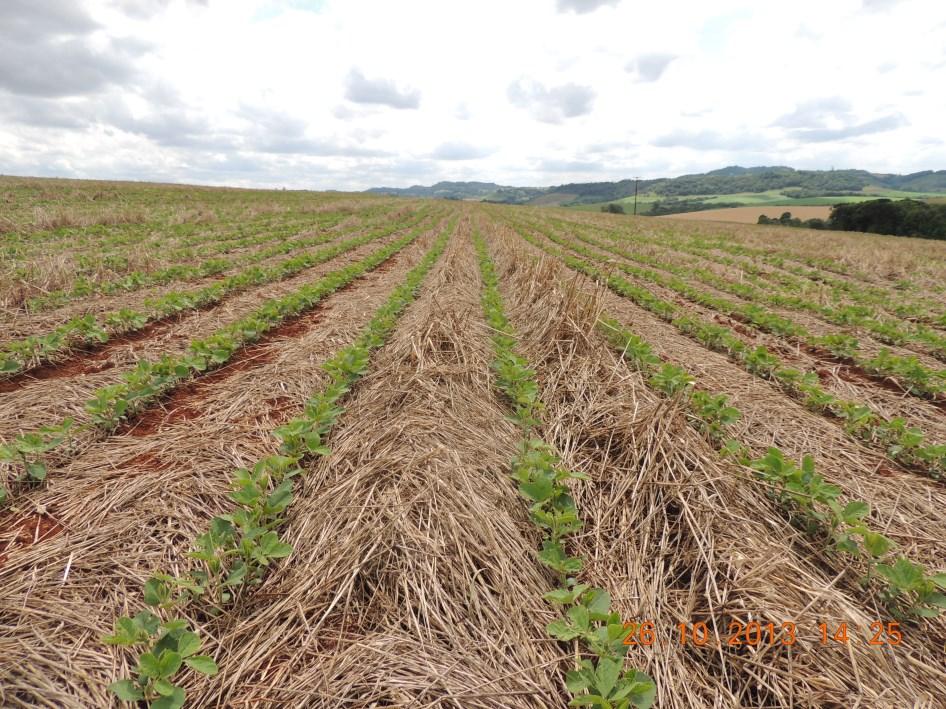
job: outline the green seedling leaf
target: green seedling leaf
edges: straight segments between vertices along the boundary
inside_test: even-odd
[[[155,681],[154,686],[155,690],[161,695],[167,697],[175,696],[175,691],[179,688],[164,678]]]
[[[175,686],[173,693],[169,696],[163,696],[150,703],[150,709],[179,709],[184,706],[186,698],[185,689]]]
[[[519,489],[522,494],[529,499],[538,502],[543,502],[551,497],[554,489],[554,483],[552,479],[545,475],[541,475],[532,481],[520,484]]]
[[[567,619],[563,618],[551,622],[545,627],[549,635],[559,640],[566,642],[571,640],[577,637],[581,634],[579,629]]]
[[[31,461],[25,463],[25,468],[29,477],[34,480],[39,481],[43,481],[47,476],[47,469],[46,465],[40,462]]]
[[[879,533],[868,531],[862,533],[865,548],[866,548],[873,558],[880,558],[889,552],[893,545],[892,541],[883,535]]]
[[[210,656],[204,655],[195,655],[185,659],[185,664],[196,671],[209,676],[213,676],[217,674],[219,670],[218,666]]]
[[[860,501],[854,501],[847,504],[842,511],[841,515],[845,522],[852,524],[862,519],[869,514],[870,508],[867,503]]]
[[[188,658],[196,653],[200,648],[201,642],[197,634],[190,632],[185,632],[178,638],[177,647],[178,653],[184,658]]]
[[[596,680],[595,681],[597,690],[601,696],[606,698],[610,697],[612,691],[620,675],[622,666],[622,662],[618,660],[602,657],[598,661],[595,673]]]
[[[125,679],[111,683],[107,688],[122,701],[131,702],[139,701],[144,699],[143,691],[130,679]]]

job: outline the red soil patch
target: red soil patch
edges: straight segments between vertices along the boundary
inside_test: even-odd
[[[14,391],[36,380],[51,380],[97,373],[113,367],[115,363],[107,360],[115,350],[123,346],[145,340],[158,334],[180,317],[180,313],[162,319],[153,321],[140,330],[113,337],[107,342],[88,346],[75,350],[69,358],[60,362],[52,362],[28,369],[0,382],[0,392],[5,393]]]
[[[166,425],[199,418],[204,412],[202,401],[206,389],[239,373],[269,363],[275,358],[274,340],[296,337],[303,334],[320,321],[327,306],[318,303],[313,309],[284,323],[268,332],[258,341],[237,352],[230,361],[223,366],[177,388],[163,400],[160,407],[150,408],[135,419],[120,427],[119,433],[137,437],[144,437],[154,434]]]
[[[152,453],[142,453],[131,458],[123,462],[121,466],[131,466],[140,467],[148,470],[157,471],[163,470],[171,466],[171,464],[162,460],[156,455]]]
[[[324,299],[305,312],[284,322],[266,333],[256,342],[237,352],[230,361],[220,368],[211,371],[186,384],[176,388],[164,399],[160,407],[148,409],[136,418],[128,421],[119,428],[117,433],[138,437],[145,437],[157,432],[166,424],[199,418],[204,412],[201,401],[205,388],[227,379],[239,372],[254,368],[271,361],[276,356],[272,346],[275,340],[296,337],[303,334],[320,321],[329,306]],[[393,255],[370,271],[358,277],[335,291],[332,296],[352,290],[367,275],[386,272],[397,262],[401,253]]]
[[[114,337],[103,343],[90,345],[74,350],[72,356],[60,362],[52,362],[28,369],[6,379],[0,380],[0,393],[12,392],[35,380],[50,380],[97,373],[115,366],[113,362],[105,362],[117,348],[153,337],[181,318],[185,314],[200,310],[208,310],[221,304],[228,299],[225,297],[219,301],[202,305],[194,309],[177,313],[152,321],[139,330]],[[395,254],[368,273],[384,273],[391,269],[398,259],[399,254]],[[356,282],[368,274],[364,274],[339,289],[335,293],[345,292],[354,286]],[[288,330],[285,334],[292,335],[292,330]]]
[[[908,393],[906,389],[896,381],[882,374],[874,374],[846,358],[839,357],[826,350],[799,342],[801,348],[818,359],[841,365],[837,369],[837,374],[841,379],[853,383],[866,383],[876,385],[893,392],[900,394]],[[946,399],[940,398],[931,399],[923,397],[925,401],[946,412]]]
[[[63,531],[64,527],[49,515],[43,514],[32,514],[7,524],[7,520],[0,520],[0,538],[10,538],[0,556],[0,569],[8,558],[8,552],[15,549],[28,547],[56,536]]]

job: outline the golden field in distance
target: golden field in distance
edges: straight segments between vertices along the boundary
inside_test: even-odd
[[[830,215],[831,207],[826,205],[811,206],[774,205],[776,206],[750,206],[705,210],[661,216],[664,219],[675,219],[730,222],[749,224],[756,224],[760,215],[764,215],[770,218],[777,218],[786,211],[791,212],[792,216],[804,220],[815,218],[827,219]]]

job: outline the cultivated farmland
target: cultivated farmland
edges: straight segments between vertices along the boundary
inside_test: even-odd
[[[718,221],[751,224],[756,224],[760,215],[764,215],[772,219],[776,219],[783,213],[787,211],[794,217],[805,220],[815,218],[827,219],[832,211],[830,206],[765,205],[760,207],[732,207],[697,211],[663,216],[662,219],[681,219],[703,221]]]
[[[16,707],[190,706],[405,707],[943,707],[946,682],[946,244],[932,241],[771,227],[627,217],[556,209],[358,195],[0,178],[0,497],[0,705]]]

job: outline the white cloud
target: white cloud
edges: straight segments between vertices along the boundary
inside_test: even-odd
[[[449,141],[441,144],[432,151],[430,157],[440,160],[467,160],[478,159],[486,157],[496,151],[493,148],[477,146],[466,143],[462,141]]]
[[[940,123],[946,112],[946,69],[941,38],[946,22],[946,5],[936,0],[755,3],[745,0],[646,4],[605,0],[482,0],[478,3],[372,2],[365,0],[44,0],[2,0],[0,12],[0,172],[322,188],[357,188],[466,178],[525,185],[689,173],[732,164],[788,164],[801,167],[851,166],[893,173],[946,167],[946,146]],[[866,72],[863,47],[871,48]]]
[[[621,0],[556,0],[557,7],[560,12],[573,12],[577,14],[583,14],[593,12],[599,8],[605,6],[616,6]]]
[[[570,83],[557,86],[547,87],[538,82],[520,79],[511,83],[507,90],[508,97],[514,105],[530,110],[537,120],[549,123],[561,123],[564,119],[577,117],[591,112],[595,95],[594,90],[589,87]]]
[[[627,64],[626,69],[637,74],[640,81],[649,82],[657,81],[663,74],[673,60],[677,58],[676,55],[664,53],[649,53],[638,56],[635,60]]]
[[[346,99],[356,103],[385,105],[397,109],[415,109],[420,107],[420,91],[407,87],[400,87],[392,80],[384,78],[367,78],[357,69],[352,69],[347,78]]]

